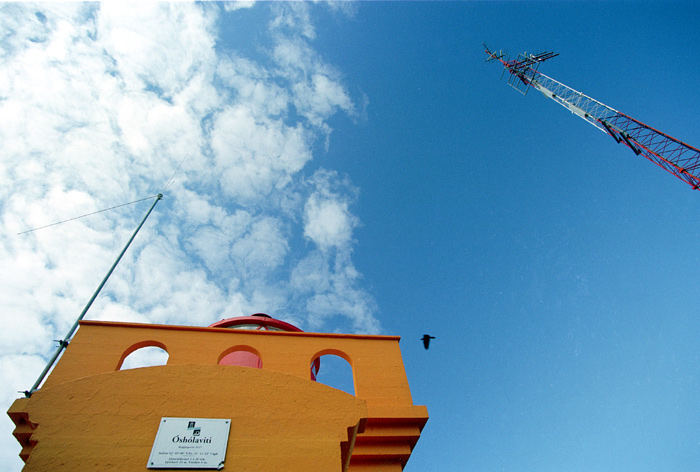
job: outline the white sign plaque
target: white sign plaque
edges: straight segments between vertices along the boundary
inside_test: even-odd
[[[163,417],[161,421],[150,455],[147,468],[152,469],[166,468],[171,469],[223,469],[231,422],[231,419],[177,418]]]

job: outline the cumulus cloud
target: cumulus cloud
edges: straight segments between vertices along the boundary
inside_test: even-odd
[[[348,184],[343,185],[337,178],[337,174],[326,171],[318,171],[311,180],[314,185],[314,190],[307,200],[304,210],[304,235],[312,241],[323,251],[333,247],[345,249],[352,243],[353,230],[358,225],[358,220],[349,210],[352,194],[348,194]]]
[[[202,325],[227,317],[264,311],[312,330],[379,333],[375,305],[352,262],[353,232],[360,222],[351,211],[358,192],[345,177],[311,164],[316,142],[329,142],[329,118],[338,112],[355,116],[355,106],[338,70],[324,61],[308,42],[316,36],[310,4],[226,4],[148,3],[132,9],[108,2],[36,5],[7,3],[0,5],[0,175],[0,217],[3,229],[0,235],[0,318],[5,328],[0,333],[1,402],[5,409],[20,391],[32,385],[53,349],[52,339],[62,339],[153,200],[145,201],[22,235],[16,233],[159,193],[168,185],[166,193],[89,312],[88,319]],[[271,17],[259,30],[269,36],[269,48],[258,57],[245,57],[218,35],[220,22],[251,7],[266,9]],[[18,470],[20,465],[9,419],[0,426],[0,469]]]

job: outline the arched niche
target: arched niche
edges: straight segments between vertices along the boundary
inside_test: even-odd
[[[350,394],[355,396],[355,390],[354,373],[350,356],[340,350],[332,349],[326,349],[314,355],[311,360],[311,379],[323,384]]]
[[[157,341],[144,341],[135,344],[126,349],[121,356],[117,366],[117,370],[123,370],[136,368],[166,365],[169,357],[166,346],[162,343]]]
[[[262,358],[259,352],[251,346],[243,345],[239,345],[230,348],[225,351],[219,356],[218,363],[220,365],[230,365],[248,367],[262,369]]]

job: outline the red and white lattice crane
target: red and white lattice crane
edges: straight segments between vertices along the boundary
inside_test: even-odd
[[[660,167],[687,183],[697,190],[700,186],[700,150],[680,141],[599,102],[539,72],[538,68],[540,63],[559,54],[548,52],[537,54],[520,54],[516,60],[509,60],[508,56],[501,52],[492,52],[484,45],[487,56],[486,62],[497,60],[504,66],[504,72],[509,71],[508,83],[525,95],[531,86],[547,97],[555,101],[597,128],[609,135],[618,143],[622,143],[631,149],[635,154],[643,156]]]

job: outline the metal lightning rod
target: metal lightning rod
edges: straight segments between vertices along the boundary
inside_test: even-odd
[[[28,398],[36,391],[43,380],[62,352],[68,345],[74,333],[78,327],[80,322],[84,317],[112,273],[147,219],[158,202],[163,198],[163,194],[158,194],[152,205],[130,238],[101,282],[84,308],[63,340],[57,340],[58,347],[35,383],[29,390],[22,392]]]

